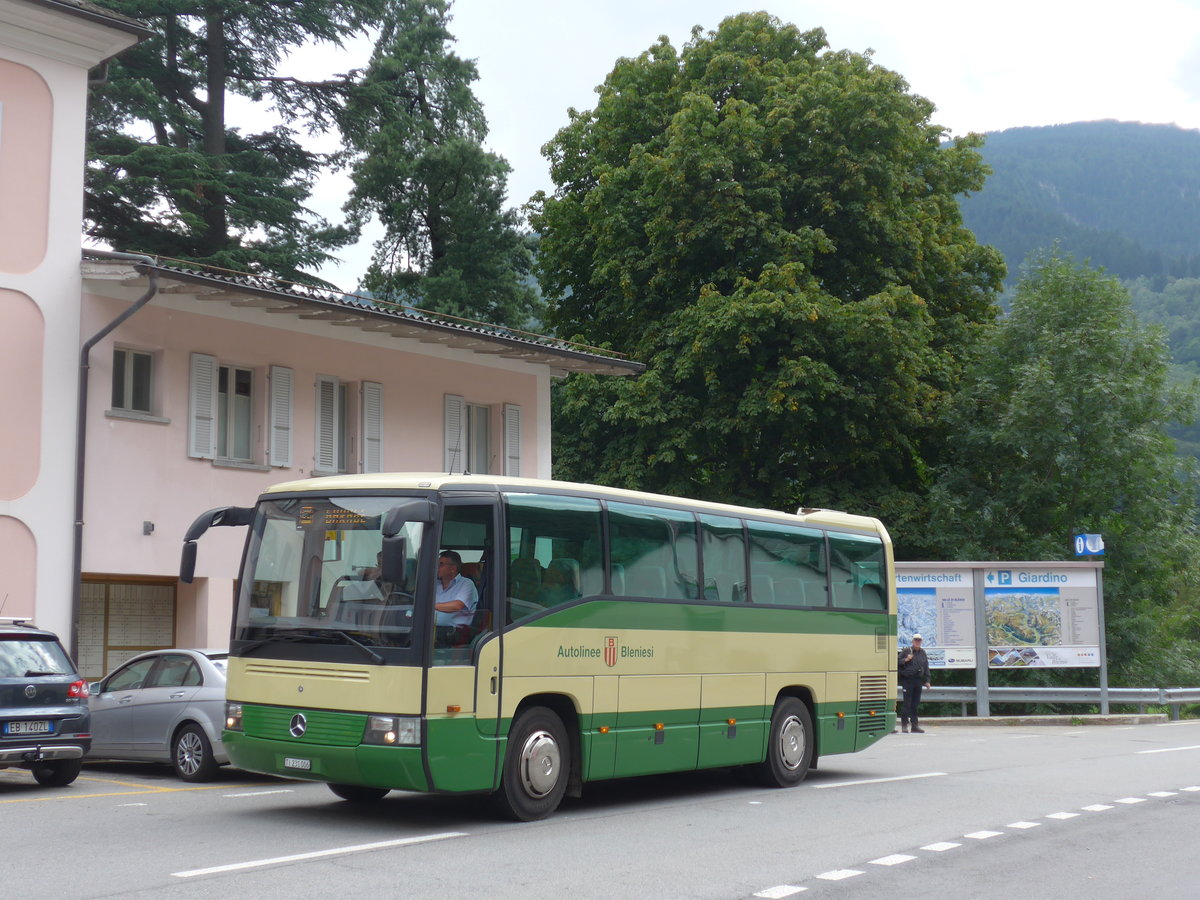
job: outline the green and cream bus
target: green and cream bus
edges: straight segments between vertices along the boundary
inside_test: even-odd
[[[186,535],[180,578],[192,579],[198,538],[213,525],[249,525],[231,636],[224,743],[233,764],[246,770],[327,782],[342,799],[369,802],[392,790],[491,793],[505,813],[522,821],[546,816],[589,781],[712,767],[753,766],[766,784],[787,787],[801,782],[820,757],[869,747],[894,728],[896,607],[890,537],[877,519],[812,508],[788,514],[580,484],[490,476],[430,474],[372,474],[309,479],[271,487],[252,508],[227,507],[201,515]],[[468,622],[438,626],[434,608],[439,556],[455,550],[479,600]]]

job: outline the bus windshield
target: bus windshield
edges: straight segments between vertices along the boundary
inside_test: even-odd
[[[376,661],[382,661],[375,648],[411,648],[418,583],[418,563],[426,525],[406,522],[400,532],[404,551],[400,582],[384,582],[381,571],[383,539],[381,524],[397,497],[347,496],[271,499],[259,503],[251,532],[235,615],[234,641],[242,654],[276,641],[357,647]]]

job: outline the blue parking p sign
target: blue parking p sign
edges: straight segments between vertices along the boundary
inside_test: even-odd
[[[1075,556],[1103,556],[1105,550],[1103,538],[1100,534],[1077,534],[1074,539]]]

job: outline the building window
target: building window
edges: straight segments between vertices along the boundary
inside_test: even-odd
[[[153,354],[122,348],[115,348],[113,359],[112,398],[112,409],[151,414]]]
[[[263,454],[260,417],[265,413],[262,399],[255,400],[254,391],[260,388],[260,377],[250,368],[220,363],[215,356],[192,352],[190,359],[189,388],[188,456],[243,466],[260,462]],[[278,415],[279,399],[273,393],[266,404],[272,416]],[[283,422],[290,427],[290,404],[286,404]],[[272,465],[277,439],[272,419]],[[272,392],[276,391],[276,368],[272,367]]]
[[[492,406],[467,403],[462,396],[446,394],[444,398],[444,463],[446,473],[493,474],[495,460],[493,451]],[[506,404],[502,407],[503,459],[500,465],[504,475],[520,475],[521,440],[520,405]]]
[[[249,462],[251,458],[253,417],[253,373],[251,369],[222,365],[219,369],[217,401],[217,456],[221,458]]]

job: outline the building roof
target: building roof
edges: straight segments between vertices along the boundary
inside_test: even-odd
[[[206,302],[225,302],[237,308],[260,308],[269,312],[404,339],[409,339],[549,366],[552,374],[561,376],[576,372],[618,376],[637,375],[646,366],[615,352],[529,332],[425,311],[356,295],[277,280],[273,278],[207,268],[193,263],[156,259],[153,265],[122,259],[108,259],[84,249],[84,278],[144,285],[151,269],[157,274],[160,294],[192,294]]]
[[[137,20],[105,8],[88,0],[25,0],[34,5],[57,11],[135,35],[140,39],[157,34],[154,30]]]

